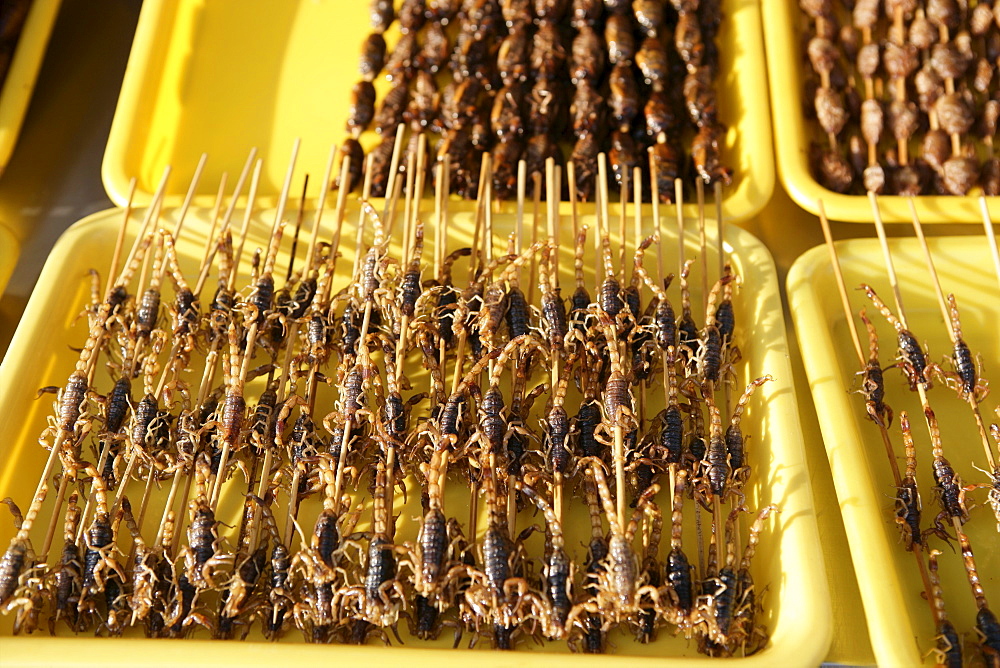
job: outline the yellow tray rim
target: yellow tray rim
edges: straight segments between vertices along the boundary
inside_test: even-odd
[[[820,185],[812,174],[808,162],[808,133],[802,113],[802,68],[806,66],[798,47],[798,34],[794,28],[798,6],[796,0],[761,0],[777,168],[778,176],[786,191],[797,204],[814,215],[819,213],[818,200],[822,200],[829,219],[846,222],[872,222],[872,211],[867,197],[836,193]],[[879,196],[882,218],[887,222],[911,222],[909,200],[913,199],[921,222],[932,223],[958,222],[977,223],[982,221],[979,197],[967,196],[963,197],[934,195],[911,198],[902,196]],[[992,220],[1000,220],[1000,197],[985,197]]]
[[[159,53],[172,36],[162,28],[172,23],[168,19],[178,0],[147,0],[143,3],[101,167],[102,182],[109,197],[118,206],[126,206],[131,175],[127,162],[129,146],[142,139],[142,120],[138,114],[139,105],[152,77],[150,73]],[[749,157],[747,170],[736,189],[727,189],[724,194],[723,215],[728,222],[739,223],[755,217],[771,199],[776,181],[769,102],[767,96],[757,96],[755,107],[747,109],[741,119],[731,125],[742,130],[741,142],[744,147],[742,153]],[[768,76],[765,61],[764,35],[759,2],[755,0],[725,0],[724,12],[732,17],[740,42],[740,57],[733,65],[732,76],[738,76],[740,88],[749,92],[765,90]],[[146,189],[138,188],[134,203],[140,207],[149,203],[152,194]],[[179,206],[184,193],[179,192],[166,197],[166,206]],[[263,202],[273,202],[278,194],[261,191],[258,197]],[[194,200],[196,205],[210,206],[209,195],[199,195]],[[697,204],[686,203],[685,216],[697,216]],[[330,137],[339,144],[343,133],[335,133]],[[710,211],[714,216],[714,206],[709,206]]]
[[[62,0],[33,0],[12,59],[6,80],[0,93],[0,174],[1,176],[12,154],[23,123],[46,48]]]

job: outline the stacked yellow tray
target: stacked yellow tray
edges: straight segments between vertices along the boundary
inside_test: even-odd
[[[366,1],[302,0],[281,3],[229,0],[199,3],[176,0],[155,0],[144,3],[103,166],[104,183],[115,204],[124,205],[130,178],[137,177],[139,194],[153,192],[164,165],[194,165],[203,151],[210,156],[200,194],[211,196],[223,168],[242,163],[249,145],[259,146],[265,155],[261,192],[276,195],[285,171],[287,150],[297,136],[304,141],[299,165],[313,175],[321,174],[330,144],[342,142],[350,89],[358,79],[357,65],[362,43],[370,31]],[[734,168],[733,185],[725,190],[723,212],[730,222],[754,217],[770,199],[775,182],[759,8],[755,3],[727,0],[722,3],[724,15],[717,41],[721,45],[718,90],[719,119],[729,126],[720,160]],[[184,185],[178,182],[168,192],[175,204],[183,195]],[[366,150],[378,142],[373,130],[361,138]],[[398,33],[391,28],[387,36],[390,48]],[[695,215],[694,205],[687,207],[687,216]]]
[[[870,639],[879,665],[910,666],[925,663],[935,642],[934,626],[914,557],[904,550],[894,515],[895,487],[877,425],[867,419],[860,385],[859,366],[841,304],[827,248],[818,246],[801,256],[792,267],[787,282],[789,304],[828,456],[868,623]],[[955,293],[961,313],[964,338],[973,351],[982,355],[984,377],[995,379],[1000,364],[1000,343],[995,326],[1000,320],[1000,293],[987,246],[981,237],[929,238],[930,248],[944,291]],[[921,249],[916,239],[890,239],[890,248],[900,281],[909,326],[935,362],[950,354],[951,345]],[[893,296],[877,239],[856,239],[836,243],[854,312],[865,307],[880,336],[882,365],[890,367],[896,355],[896,335],[857,286],[866,281],[891,305]],[[971,410],[942,384],[927,394],[941,424],[945,455],[968,484],[987,483],[985,457]],[[933,494],[930,446],[919,402],[897,368],[885,369],[886,399],[898,416],[889,430],[901,471],[905,462],[897,418],[902,410],[908,411],[917,448],[918,482],[923,499],[923,528],[928,528],[940,508]],[[1000,610],[1000,559],[996,522],[985,502],[985,489],[969,493],[972,518],[965,526],[976,554],[981,581],[994,611]],[[937,538],[928,537],[928,545],[942,550],[941,575],[948,615],[966,641],[965,656],[976,656],[974,625],[976,610],[960,557]],[[980,407],[987,423],[997,421],[991,409],[998,404],[994,393]],[[864,351],[867,356],[867,339],[863,325],[857,319]]]
[[[809,163],[810,143],[819,131],[815,123],[804,119],[803,109],[812,102],[803,99],[806,76],[810,66],[805,50],[802,27],[804,15],[797,0],[761,0],[774,131],[774,149],[779,179],[793,200],[804,209],[818,215],[817,201],[821,199],[831,220],[869,223],[872,219],[870,206],[865,196],[838,194],[820,185],[813,174]],[[981,218],[978,197],[939,196],[915,197],[916,208],[922,222],[979,222]],[[882,214],[886,222],[910,222],[911,214],[907,198],[900,196],[880,196]],[[993,220],[1000,220],[1000,198],[990,197],[988,207]]]
[[[747,666],[815,664],[823,659],[832,633],[829,602],[790,366],[776,274],[769,252],[749,233],[731,226],[723,246],[743,284],[734,298],[742,358],[735,381],[738,387],[764,372],[775,376],[754,398],[743,422],[745,432],[753,435],[747,456],[755,471],[746,487],[748,504],[755,509],[774,502],[781,511],[765,531],[752,569],[764,600],[764,618],[772,634],[769,644],[758,654],[739,660]],[[49,400],[35,400],[34,388],[64,382],[77,356],[66,344],[78,344],[86,337],[86,319],[76,318],[89,302],[88,269],[107,266],[122,212],[112,211],[93,215],[70,228],[51,253],[0,371],[0,405],[19,419],[0,422],[0,442],[6,443],[0,473],[0,494],[24,501],[32,494],[36,474],[47,455],[35,441],[51,411]],[[5,660],[17,663],[56,663],[68,655],[106,665],[127,660],[132,665],[155,665],[176,660],[188,664],[210,663],[222,657],[235,665],[268,665],[274,663],[277,651],[254,630],[247,642],[212,643],[203,640],[163,643],[132,638],[115,642],[90,638],[3,638]],[[489,665],[544,666],[552,660],[550,651],[567,651],[565,644],[514,655],[487,651],[471,656],[467,651],[418,649],[425,643],[408,639],[405,646],[365,653],[355,648],[305,645],[296,631],[285,636],[296,645],[281,645],[283,659],[301,665],[330,661],[373,660],[431,665],[460,665],[472,660]],[[613,640],[616,656],[599,659],[631,666],[641,657],[656,658],[656,665],[682,665],[705,660],[691,643],[664,632],[657,641],[644,647],[624,636]],[[178,246],[182,271],[190,272],[200,259],[207,229],[207,210],[192,210]],[[585,512],[578,508],[567,526],[569,550],[582,551],[588,525]],[[251,225],[248,248],[265,245],[274,211],[260,211]],[[450,227],[449,243],[452,247],[470,242],[471,212],[456,214]],[[412,493],[400,517],[400,535],[413,539],[420,501]],[[242,499],[235,494],[224,500],[220,519],[237,525]],[[513,228],[513,216],[499,215],[494,218],[498,240]],[[677,236],[672,232],[665,240],[668,266],[676,265]],[[332,409],[334,389],[323,389],[317,413]],[[563,248],[563,283],[571,282],[571,249]],[[112,382],[102,363],[94,384],[102,388]],[[691,234],[686,243],[689,258],[698,252],[698,240]],[[9,523],[0,524],[0,543],[13,536]],[[249,275],[249,253],[245,253],[240,283]],[[1,633],[10,636],[10,619],[3,617]],[[277,266],[287,263],[287,242]],[[573,662],[595,661],[594,657],[574,656]],[[711,252],[707,266],[717,267],[717,257]],[[432,646],[450,647],[450,636]],[[168,212],[163,224],[169,226],[176,212]],[[693,299],[699,304],[702,296],[696,284]],[[342,274],[334,290],[350,281]],[[594,224],[588,210],[581,223]],[[250,396],[261,389],[255,385],[246,390]],[[327,227],[320,236],[327,239],[333,232]],[[166,493],[155,492],[154,502]]]

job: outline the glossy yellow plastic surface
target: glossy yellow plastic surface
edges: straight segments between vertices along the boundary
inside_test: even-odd
[[[818,215],[817,200],[822,199],[830,220],[849,222],[872,222],[871,208],[865,196],[838,194],[824,187],[815,179],[809,164],[809,144],[815,133],[803,116],[803,106],[813,102],[803,100],[803,87],[805,74],[810,66],[802,45],[801,12],[797,0],[761,0],[774,131],[777,169],[780,180],[794,201],[805,209]],[[921,196],[915,199],[921,222],[978,222],[982,220],[977,196]],[[879,196],[883,219],[887,222],[910,222],[911,214],[905,196]],[[1000,220],[1000,197],[986,198],[993,220]]]
[[[2,296],[8,282],[17,262],[19,251],[19,245],[16,238],[11,231],[2,225],[0,225],[0,296]]]
[[[0,173],[1,175],[13,151],[31,96],[35,82],[58,11],[61,0],[34,0],[25,21],[6,79],[0,92]]]
[[[867,418],[863,396],[853,392],[860,387],[859,365],[840,301],[827,248],[817,246],[800,257],[790,270],[787,283],[790,307],[834,479],[877,663],[886,666],[913,666],[933,661],[934,626],[928,604],[921,596],[923,585],[914,557],[904,549],[894,518],[894,483],[878,428]],[[1000,291],[983,236],[928,239],[944,291],[955,293],[960,309],[964,338],[973,352],[983,354],[983,374],[994,379],[1000,366],[1000,338],[996,335],[1000,314]],[[938,361],[951,353],[951,344],[936,299],[923,254],[915,238],[889,240],[910,329],[927,348],[931,360]],[[865,307],[880,336],[882,365],[889,366],[896,356],[895,333],[862,292],[852,289],[866,281],[890,305],[893,297],[877,239],[859,239],[836,243],[854,312]],[[941,425],[945,455],[967,484],[988,482],[985,474],[975,468],[988,469],[971,410],[946,386],[938,383],[927,395]],[[898,368],[885,369],[886,401],[897,414],[889,432],[901,472],[904,466],[898,415],[907,410],[916,444],[919,488],[923,499],[923,528],[927,528],[940,509],[933,494],[930,442],[916,393],[910,391]],[[1000,607],[1000,547],[995,520],[985,500],[985,489],[969,493],[969,506],[975,500],[971,519],[965,526],[977,558],[979,575],[994,612]],[[947,612],[961,636],[974,641],[976,609],[959,554],[931,536],[928,545],[941,549],[940,568]],[[999,404],[994,391],[980,406],[985,422],[997,421],[992,411]],[[868,352],[866,332],[858,319],[865,356]],[[968,657],[978,654],[973,642],[965,642]]]
[[[123,207],[132,175],[138,179],[137,203],[144,203],[155,189],[165,165],[195,165],[202,151],[210,155],[199,193],[213,195],[222,171],[245,160],[249,145],[259,146],[264,162],[261,195],[278,194],[294,138],[303,138],[300,167],[314,176],[322,173],[329,147],[344,140],[349,92],[358,79],[357,66],[361,45],[370,31],[366,1],[318,0],[267,2],[260,0],[214,0],[210,1],[150,0],[144,3],[103,163],[102,176],[111,200]],[[717,84],[719,116],[728,127],[721,159],[734,169],[734,183],[724,193],[724,214],[729,221],[748,220],[763,208],[774,190],[774,169],[759,7],[755,0],[723,0],[724,19],[717,38],[722,66]],[[168,203],[179,204],[191,173],[177,174],[168,187]],[[379,142],[372,130],[361,139],[367,150]],[[394,27],[386,35],[392,46],[399,32]],[[379,81],[380,100],[388,84]],[[696,215],[692,204],[687,215]]]
[[[816,665],[824,658],[832,635],[830,603],[789,362],[776,273],[770,254],[751,234],[731,226],[726,231],[731,263],[743,282],[734,299],[739,345],[743,355],[734,383],[741,388],[753,376],[769,373],[776,379],[756,392],[742,423],[745,434],[752,434],[747,454],[754,472],[746,486],[748,506],[755,509],[774,502],[781,510],[766,527],[751,570],[764,600],[763,618],[772,632],[769,644],[759,654],[738,660],[745,666]],[[420,666],[500,665],[546,666],[556,658],[565,665],[683,665],[710,660],[697,654],[695,645],[664,631],[652,645],[640,645],[617,631],[612,635],[616,656],[566,656],[566,643],[527,647],[512,654],[487,651],[450,650],[451,633],[432,644],[410,639],[399,624],[407,644],[384,649],[306,645],[293,629],[281,645],[265,644],[255,626],[247,642],[213,642],[202,639],[175,641],[145,641],[135,633],[120,642],[90,638],[11,637],[10,616],[0,618],[3,659],[14,666],[35,662],[68,665],[211,665],[263,666],[282,661],[299,666],[362,661]],[[68,346],[79,346],[86,337],[86,318],[77,318],[89,302],[88,268],[106,271],[122,212],[114,210],[89,216],[68,230],[51,253],[0,370],[0,406],[11,419],[0,420],[0,498],[10,495],[25,507],[46,454],[37,441],[51,411],[51,398],[35,399],[37,387],[64,384],[77,356]],[[177,247],[183,272],[191,273],[201,257],[208,212],[193,208]],[[579,558],[590,528],[585,513],[577,506],[566,523],[567,547]],[[419,495],[411,493],[406,507],[398,494],[399,540],[413,540],[419,515]],[[254,249],[268,237],[273,211],[262,211],[252,224],[247,249]],[[456,213],[449,230],[451,247],[469,243],[470,213]],[[242,497],[230,488],[218,518],[230,524],[238,523]],[[677,266],[677,235],[671,232],[664,238],[667,267]],[[571,285],[571,249],[564,244],[560,261],[563,285]],[[494,220],[497,242],[512,228],[512,216],[496,215]],[[332,405],[335,389],[320,387],[318,413]],[[449,504],[469,504],[458,486],[450,484]],[[0,522],[0,544],[5,545],[14,533],[10,522]],[[111,384],[102,359],[95,382],[100,388]],[[692,279],[695,303],[701,304],[700,273],[697,269]],[[687,257],[697,254],[697,240],[689,231]],[[249,251],[243,255],[241,286],[249,272]],[[662,391],[650,389],[650,402],[662,401]],[[287,263],[287,241],[277,266]],[[352,259],[349,248],[340,268],[348,267]],[[655,266],[656,253],[650,250],[647,266]],[[252,384],[246,392],[254,397],[261,387]],[[333,288],[338,291],[348,280],[343,275]],[[596,263],[587,258],[589,281]],[[717,267],[716,256],[710,252],[709,267]],[[42,516],[51,510],[51,498],[46,501]],[[426,253],[432,252],[434,240],[430,234]],[[594,223],[587,210],[582,223]],[[154,492],[154,504],[167,492]],[[170,228],[171,211],[162,224]],[[345,238],[353,238],[354,230],[345,230]],[[352,210],[346,220],[357,220]]]

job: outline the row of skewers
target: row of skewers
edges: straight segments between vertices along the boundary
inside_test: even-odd
[[[1000,449],[1000,424],[986,425],[979,407],[989,394],[989,383],[981,374],[981,360],[964,340],[958,304],[954,294],[943,294],[931,254],[914,210],[913,225],[924,252],[953,351],[948,361],[950,370],[936,363],[908,325],[896,274],[879,212],[877,197],[870,193],[872,208],[895,302],[895,311],[866,283],[860,286],[872,305],[892,328],[899,345],[893,367],[899,369],[910,391],[917,394],[929,438],[933,487],[931,493],[940,509],[928,524],[918,484],[918,454],[909,414],[903,410],[898,416],[899,434],[892,432],[894,413],[888,402],[890,379],[884,376],[877,329],[863,308],[858,314],[868,336],[867,356],[858,331],[827,222],[820,203],[822,222],[854,346],[860,363],[866,414],[878,429],[887,454],[896,494],[892,520],[899,528],[902,548],[913,554],[920,577],[923,597],[928,601],[934,625],[933,652],[937,665],[961,666],[978,654],[986,666],[1000,666],[1000,623],[990,607],[983,584],[992,580],[988,572],[984,581],[978,569],[968,527],[970,521],[987,522],[986,511],[991,510],[1000,534],[1000,470],[994,450]],[[981,481],[970,484],[955,468],[956,453],[952,449],[930,401],[934,385],[952,390],[969,409],[981,442],[985,468],[973,464]],[[940,541],[949,547],[956,542],[976,608],[974,632],[966,643],[949,617],[939,573],[939,559],[943,553],[931,541]],[[982,199],[988,240],[996,250],[996,240]],[[901,470],[894,441],[901,438],[905,465]],[[985,489],[985,502],[977,512],[973,493]],[[1000,285],[1000,255],[994,250],[998,281]],[[979,547],[992,555],[990,543]],[[993,410],[1000,419],[1000,405]]]
[[[680,318],[669,301],[658,205],[652,230],[643,216],[640,169],[624,182],[619,205],[620,253],[612,252],[607,159],[598,155],[595,244],[596,282],[589,286],[584,270],[589,229],[573,214],[576,286],[568,310],[560,291],[559,167],[547,161],[544,215],[537,185],[530,243],[524,224],[528,165],[518,163],[518,215],[507,247],[495,247],[491,179],[482,180],[471,247],[448,250],[448,162],[436,163],[434,228],[424,226],[419,196],[425,150],[398,156],[382,212],[371,205],[372,171],[363,182],[353,254],[342,236],[353,158],[343,153],[331,241],[319,243],[327,189],[321,192],[302,266],[295,251],[304,212],[300,207],[283,289],[275,286],[297,144],[266,247],[254,252],[250,282],[237,289],[261,166],[254,166],[242,230],[230,223],[254,158],[252,153],[223,214],[223,180],[198,272],[185,274],[176,253],[187,206],[171,232],[159,227],[161,186],[120,269],[116,250],[106,289],[88,312],[89,334],[72,375],[59,391],[51,424],[39,440],[50,451],[34,498],[0,564],[0,605],[14,617],[14,632],[31,632],[48,616],[49,631],[117,635],[138,627],[150,636],[186,637],[202,627],[217,638],[245,637],[254,629],[274,640],[296,627],[309,642],[389,640],[404,619],[412,636],[431,640],[449,628],[508,650],[524,639],[566,640],[575,651],[607,652],[609,632],[619,628],[645,643],[666,632],[695,639],[699,651],[718,657],[754,652],[768,642],[751,561],[775,505],[750,512],[745,499],[752,470],[740,424],[754,390],[771,379],[762,375],[731,403],[730,387],[738,362],[734,272],[720,257],[720,277],[704,294],[705,318],[697,325],[687,280],[696,261],[680,259]],[[590,527],[585,549],[574,547],[562,530],[571,517]],[[55,497],[41,544],[33,532],[41,505]],[[338,288],[340,254],[354,257],[349,279]],[[660,255],[655,278],[642,259],[654,244]],[[424,260],[426,230],[435,229],[433,263]],[[206,309],[199,306],[213,271],[218,285]],[[634,205],[634,239],[625,233],[629,203]],[[102,356],[111,376],[106,384],[96,380]],[[249,393],[254,376],[266,379],[256,397]],[[703,285],[709,281],[703,228]],[[228,504],[236,513],[231,525],[221,522]],[[660,548],[666,521],[670,549]],[[334,152],[322,183],[330,183]],[[468,264],[468,282],[455,280]],[[481,171],[492,177],[488,154]],[[61,524],[64,545],[53,544]],[[573,163],[567,177],[574,196]]]
[[[635,1],[567,0],[405,0],[397,11],[390,0],[373,0],[370,13],[373,31],[364,42],[359,67],[361,80],[353,87],[344,150],[351,154],[356,173],[352,182],[358,186],[365,155],[359,137],[372,126],[381,138],[372,151],[372,194],[379,197],[386,195],[397,127],[405,123],[413,131],[411,150],[416,150],[417,136],[441,137],[430,149],[451,165],[449,190],[470,199],[478,197],[482,154],[490,153],[493,164],[492,182],[494,197],[512,200],[516,194],[518,161],[526,160],[529,177],[544,176],[548,157],[563,165],[563,137],[574,140],[565,156],[576,164],[578,197],[591,201],[595,194],[598,153],[606,153],[618,186],[637,168],[647,170],[646,149],[652,146],[663,202],[674,201],[674,179],[721,185],[730,183],[731,173],[719,160],[726,129],[719,119],[715,86],[720,60],[714,42],[721,18],[718,0]],[[401,35],[389,49],[385,33],[395,21]],[[374,82],[383,74],[390,86],[379,101]]]
[[[803,0],[799,3],[810,23],[806,51],[813,70],[805,85],[806,115],[817,120],[826,140],[812,147],[813,172],[826,188],[841,193],[869,192],[905,195],[937,194],[966,195],[979,184],[984,195],[1000,195],[1000,158],[994,151],[1000,108],[1000,5],[985,0],[968,4],[953,0],[935,0],[923,3],[912,0],[866,0],[842,4],[826,0]]]

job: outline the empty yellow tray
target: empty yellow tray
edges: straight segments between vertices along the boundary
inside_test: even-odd
[[[744,418],[744,431],[753,435],[747,450],[755,472],[747,484],[747,504],[754,509],[775,502],[781,511],[765,531],[753,567],[755,580],[762,588],[765,605],[763,616],[772,632],[770,642],[759,654],[738,660],[745,666],[817,665],[825,655],[832,635],[830,604],[797,411],[775,269],[769,253],[750,233],[730,226],[726,240],[732,263],[744,282],[734,300],[743,359],[735,383],[740,387],[753,376],[769,373],[776,379],[756,393]],[[85,339],[86,319],[77,316],[89,301],[88,268],[106,269],[122,212],[114,210],[92,215],[73,226],[58,242],[45,266],[0,370],[0,405],[6,415],[19,417],[0,421],[0,497],[9,495],[26,506],[46,454],[36,441],[52,409],[50,398],[35,400],[36,388],[64,382],[77,356],[69,347]],[[294,629],[279,646],[262,642],[255,627],[247,642],[213,642],[197,638],[176,642],[154,642],[131,636],[122,640],[81,638],[12,637],[9,616],[0,621],[4,661],[11,664],[44,663],[82,665],[218,665],[261,666],[284,662],[305,665],[342,661],[398,662],[404,665],[500,665],[546,666],[556,658],[563,665],[636,665],[679,666],[708,660],[698,655],[694,645],[663,631],[655,643],[643,647],[624,637],[613,639],[616,656],[567,656],[565,642],[512,654],[486,651],[424,649],[429,645],[415,640],[388,649],[306,645]],[[206,229],[206,209],[192,210],[178,246],[182,270],[189,273],[199,260]],[[250,251],[267,240],[273,211],[261,211],[252,225],[240,285],[249,273]],[[419,497],[412,493],[399,521],[400,540],[415,536]],[[579,557],[589,525],[583,513],[568,525],[567,547]],[[471,216],[458,212],[449,231],[451,246],[468,242]],[[234,491],[219,518],[230,523],[238,516],[241,499]],[[676,266],[676,232],[665,240],[667,266]],[[498,242],[512,226],[511,215],[494,217]],[[571,249],[562,249],[563,281],[570,281]],[[13,533],[10,521],[0,521],[0,544],[6,545]],[[334,389],[322,387],[318,411],[332,404]],[[102,387],[110,382],[102,362],[95,382]],[[697,252],[697,241],[691,234],[686,247],[689,258]],[[449,634],[430,647],[449,647]],[[288,240],[277,266],[286,266]],[[260,388],[252,386],[247,393],[255,397]],[[701,303],[701,290],[695,290],[695,303]],[[333,288],[338,290],[348,280],[343,277]],[[341,266],[348,266],[352,254],[348,252]],[[718,266],[713,252],[708,266]],[[591,276],[596,262],[586,262]],[[593,223],[588,210],[583,222]],[[175,213],[167,212],[165,227]],[[701,285],[698,273],[692,286]],[[48,500],[42,516],[52,507]],[[434,247],[430,236],[427,253]]]
[[[817,200],[822,199],[830,220],[850,222],[872,222],[871,206],[866,197],[840,194],[827,189],[816,180],[809,165],[809,143],[819,130],[811,127],[802,114],[804,77],[810,65],[804,51],[800,26],[801,11],[797,0],[760,0],[764,22],[770,92],[774,128],[776,160],[779,178],[791,197],[806,210],[818,215]],[[977,196],[921,196],[916,198],[917,211],[922,222],[978,222],[982,220]],[[884,196],[879,198],[883,218],[887,222],[909,222],[912,216],[906,198],[899,196]],[[1000,220],[1000,198],[991,197],[988,204],[993,220]]]
[[[361,45],[370,31],[366,1],[304,0],[277,3],[258,0],[215,0],[208,2],[149,0],[143,5],[102,168],[105,187],[115,204],[124,205],[131,176],[138,178],[137,203],[147,203],[166,164],[194,166],[203,151],[210,155],[199,193],[213,196],[222,171],[243,163],[250,145],[259,146],[265,161],[260,193],[271,196],[278,194],[294,138],[303,138],[300,168],[316,177],[322,173],[330,145],[342,143],[350,89],[358,79],[357,66]],[[724,195],[724,214],[729,221],[748,220],[763,208],[773,192],[774,174],[765,69],[758,3],[747,0],[724,0],[724,19],[717,39],[721,61],[718,88],[720,119],[729,126],[721,161],[734,169],[734,182]],[[180,177],[168,186],[169,203],[178,204],[188,184]],[[368,149],[378,141],[372,130],[362,140]],[[392,29],[388,41],[394,44],[396,32]]]
[[[858,363],[840,301],[827,249],[819,246],[802,255],[791,268],[787,281],[789,304],[828,455],[868,623],[870,638],[879,666],[911,666],[923,663],[934,644],[934,627],[927,602],[920,596],[923,587],[914,558],[904,550],[894,519],[894,483],[878,428],[866,416],[863,397],[851,391],[859,390]],[[944,291],[955,293],[961,313],[964,337],[971,349],[983,355],[984,376],[996,382],[1000,361],[1000,339],[995,328],[1000,319],[1000,292],[983,237],[928,239]],[[951,345],[930,281],[922,250],[915,239],[891,239],[890,246],[898,275],[909,325],[919,341],[927,343],[931,359],[937,361],[950,354]],[[880,335],[882,363],[889,366],[896,356],[895,334],[863,293],[853,289],[866,281],[891,305],[892,296],[877,239],[855,239],[836,243],[854,312],[865,306]],[[927,395],[941,423],[945,455],[967,483],[987,482],[985,475],[973,467],[988,468],[971,411],[948,388],[936,385]],[[940,509],[932,494],[930,445],[916,393],[910,392],[898,369],[885,369],[886,399],[898,416],[902,409],[908,411],[917,450],[918,482],[923,501],[923,525],[925,529]],[[975,608],[960,556],[932,537],[929,544],[943,551],[940,566],[948,615],[966,641],[966,656],[975,656]],[[980,577],[995,613],[1000,607],[1000,540],[990,508],[982,503],[985,491],[972,493],[978,503],[966,528],[977,557]],[[903,451],[897,417],[890,431],[901,472]],[[985,420],[995,422],[996,391],[980,406]],[[867,356],[867,339],[862,325],[862,342]]]
[[[6,79],[0,91],[0,173],[1,175],[12,153],[30,101],[31,95],[61,0],[33,0],[14,53]]]

